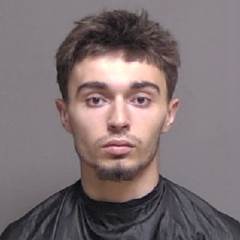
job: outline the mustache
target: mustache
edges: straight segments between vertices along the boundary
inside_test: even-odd
[[[143,142],[140,139],[133,135],[127,134],[116,134],[109,136],[110,135],[106,135],[98,139],[95,143],[96,146],[102,146],[108,142],[112,140],[117,140],[119,139],[128,141],[135,145],[141,144]]]

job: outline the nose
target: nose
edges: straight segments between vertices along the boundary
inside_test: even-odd
[[[107,125],[108,129],[110,132],[118,134],[123,133],[129,130],[130,128],[130,123],[126,104],[124,103],[124,99],[116,99],[113,103],[112,107],[111,108]]]

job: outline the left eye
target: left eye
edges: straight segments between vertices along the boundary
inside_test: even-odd
[[[151,104],[151,99],[147,97],[143,96],[136,96],[130,101],[135,105],[141,107],[145,107],[149,106],[150,102]]]

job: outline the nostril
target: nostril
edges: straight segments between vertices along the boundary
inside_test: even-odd
[[[129,130],[130,126],[129,123],[125,122],[123,123],[109,123],[108,126],[108,130],[114,132],[120,132],[124,130],[124,131]]]

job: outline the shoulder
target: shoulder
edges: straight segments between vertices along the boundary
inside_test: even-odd
[[[74,184],[65,188],[49,197],[44,201],[39,204],[26,214],[22,217],[16,221],[10,224],[5,230],[0,237],[0,240],[20,239],[23,240],[27,239],[31,239],[32,234],[39,236],[38,240],[45,239],[51,239],[50,234],[54,235],[54,229],[57,223],[63,207],[66,201],[70,202],[74,200],[75,189],[79,185],[79,181]],[[47,238],[43,235],[48,234]]]
[[[216,236],[213,239],[239,239],[240,233],[240,223],[236,220],[229,216],[221,212],[200,197],[183,187],[163,177],[166,195],[166,204],[168,204],[168,210],[174,218],[174,222],[183,222],[187,228],[189,228],[194,232],[206,236],[210,236],[206,239],[212,239],[211,236]]]

